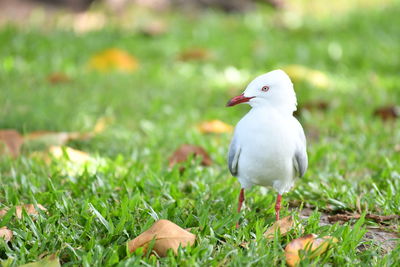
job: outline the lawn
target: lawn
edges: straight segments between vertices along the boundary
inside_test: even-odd
[[[156,17],[168,24],[167,32],[163,35],[145,36],[136,30],[111,24],[100,30],[81,34],[59,28],[9,25],[0,27],[0,129],[15,129],[24,134],[38,130],[90,132],[100,117],[109,120],[106,129],[89,139],[68,141],[68,146],[88,153],[95,159],[83,165],[72,162],[66,157],[46,161],[32,156],[32,152],[45,149],[37,145],[24,145],[20,156],[16,159],[5,156],[0,158],[0,209],[27,203],[39,203],[48,209],[35,218],[25,215],[22,219],[6,216],[0,219],[0,226],[6,226],[14,232],[14,239],[8,244],[0,240],[0,258],[14,266],[39,260],[43,255],[56,253],[64,266],[132,266],[141,264],[146,266],[169,265],[192,266],[285,266],[284,248],[289,241],[305,234],[331,235],[339,239],[338,243],[326,253],[314,260],[304,260],[304,266],[400,266],[400,244],[389,249],[374,238],[368,239],[367,232],[376,229],[399,234],[399,219],[380,223],[363,218],[342,223],[319,224],[320,218],[337,213],[391,215],[400,213],[400,141],[399,120],[384,121],[373,113],[377,108],[400,103],[400,30],[400,5],[395,1],[390,4],[341,12],[332,17],[307,15],[287,16],[266,7],[243,14],[224,14],[214,11],[185,16],[178,12],[146,14],[146,19]],[[301,230],[294,229],[286,236],[277,235],[274,241],[267,241],[262,234],[274,220],[275,192],[254,188],[248,192],[244,210],[240,216],[236,212],[237,198],[240,188],[238,181],[229,174],[226,159],[231,134],[202,134],[197,127],[200,122],[217,119],[234,126],[250,107],[225,108],[226,100],[240,92],[253,77],[273,69],[286,67],[294,64],[320,71],[328,81],[322,87],[302,77],[295,79],[295,87],[301,111],[298,116],[305,130],[308,140],[309,169],[306,174],[283,199],[282,216],[293,214],[301,223]],[[150,227],[158,219],[167,219],[184,228],[191,228],[197,236],[195,245],[163,258],[127,253],[126,243]],[[128,52],[138,60],[138,70],[129,73],[117,71],[98,72],[88,69],[88,62],[93,55],[108,48],[117,48]],[[202,146],[211,156],[213,163],[210,167],[199,166],[198,161],[187,163],[182,174],[177,167],[168,169],[168,158],[178,146],[186,143]],[[54,83],[48,82],[48,76],[56,71],[69,76],[69,81]],[[195,49],[201,52],[197,59],[179,60],[181,52]],[[300,216],[300,209],[313,209],[309,217]],[[235,229],[235,223],[240,218],[242,227]],[[238,245],[243,242],[250,242],[246,249]],[[316,108],[321,102],[325,108]]]

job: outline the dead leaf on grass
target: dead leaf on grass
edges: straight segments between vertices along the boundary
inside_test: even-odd
[[[161,257],[165,257],[169,249],[173,250],[175,254],[177,253],[179,246],[184,247],[188,245],[193,245],[195,241],[196,236],[193,234],[183,229],[177,225],[167,220],[159,220],[150,228],[144,232],[134,239],[128,242],[127,244],[129,252],[131,253],[135,251],[139,248],[143,248],[143,253],[146,254],[149,245],[154,239],[154,245],[152,249],[157,255]]]
[[[6,243],[7,242],[10,242],[13,236],[13,232],[10,230],[5,226],[0,228],[0,239],[4,239]]]
[[[87,134],[86,133],[72,132],[63,132],[41,131],[35,131],[25,135],[24,138],[25,142],[30,142],[32,141],[42,143],[46,145],[47,146],[55,145],[56,146],[61,146],[72,140],[84,140],[89,138]]]
[[[203,48],[193,48],[182,51],[178,56],[178,59],[182,61],[197,61],[206,60],[210,58],[211,56],[209,51]]]
[[[210,120],[212,121],[207,121],[200,123],[197,127],[200,132],[204,134],[213,133],[218,133],[216,134],[225,133],[232,133],[233,131],[233,127],[230,125],[223,122],[219,120]]]
[[[60,72],[54,72],[56,73],[51,73],[47,78],[48,81],[52,84],[57,84],[70,82],[70,78],[65,74]]]
[[[169,161],[169,167],[172,167],[179,163],[181,163],[187,161],[190,156],[199,157],[199,155],[202,159],[201,164],[204,166],[209,166],[212,164],[212,160],[208,154],[202,147],[193,145],[185,144],[181,146],[170,156]]]
[[[58,259],[57,255],[53,254],[39,261],[18,266],[20,267],[60,267],[59,257]]]
[[[100,12],[87,11],[75,15],[73,21],[73,27],[76,33],[86,33],[88,32],[101,30],[105,25],[107,21],[106,15]]]
[[[289,65],[282,68],[282,69],[287,73],[294,83],[301,82],[306,82],[318,88],[325,89],[329,87],[330,83],[328,76],[324,73],[318,70],[311,69],[307,67],[300,65]]]
[[[89,62],[89,67],[95,70],[105,72],[115,70],[126,72],[131,72],[137,70],[139,66],[138,60],[127,52],[117,48],[111,48],[104,51],[99,52],[92,57]]]
[[[287,245],[285,249],[285,253],[286,261],[289,266],[295,266],[301,262],[300,253],[301,250],[309,251],[310,253],[308,256],[310,259],[318,256],[324,253],[328,249],[331,244],[339,242],[336,238],[331,236],[326,236],[319,238],[314,234],[309,234],[302,237],[293,240]]]
[[[378,108],[374,111],[374,115],[380,117],[383,121],[387,121],[397,119],[399,116],[400,118],[400,107],[392,105],[388,105],[390,106],[386,106]]]
[[[272,226],[268,228],[266,232],[264,233],[264,237],[268,239],[273,239],[276,231],[279,231],[282,236],[286,235],[287,232],[291,230],[294,224],[294,221],[292,216],[288,216],[274,222]]]
[[[22,145],[24,141],[21,135],[15,130],[0,130],[0,155],[3,154],[8,154],[15,158],[16,157],[20,154],[20,150]]]
[[[89,161],[92,159],[88,153],[78,150],[68,147],[52,146],[49,148],[49,152],[53,157],[58,158],[62,158],[65,151],[65,153],[70,161],[77,163],[84,163]]]
[[[16,210],[15,214],[18,219],[21,219],[22,217],[22,210],[25,210],[28,215],[37,215],[39,214],[37,210],[35,209],[35,205],[31,204],[23,204],[25,205],[20,205],[16,206]],[[0,218],[2,217],[6,214],[9,209],[7,208],[2,208],[4,209],[0,210]],[[46,211],[48,210],[41,205],[42,204],[37,204],[38,209],[43,210],[41,211]]]
[[[161,21],[152,21],[150,22],[145,24],[140,30],[141,33],[146,36],[153,37],[165,34],[167,31],[167,26],[165,22]]]

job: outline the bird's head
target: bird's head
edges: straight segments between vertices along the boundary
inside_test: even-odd
[[[247,103],[253,107],[260,106],[269,105],[283,111],[292,113],[296,110],[297,102],[295,93],[293,87],[293,85],[288,75],[283,71],[278,69],[259,76],[249,83],[244,92],[240,95],[232,98],[227,104],[228,107],[243,103]]]

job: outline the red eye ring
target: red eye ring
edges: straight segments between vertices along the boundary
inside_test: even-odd
[[[270,89],[269,86],[264,86],[260,89],[264,92],[266,92]]]

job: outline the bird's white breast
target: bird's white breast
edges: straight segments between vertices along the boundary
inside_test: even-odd
[[[241,153],[238,164],[238,178],[244,188],[254,185],[271,186],[283,193],[289,190],[293,183],[294,174],[293,165],[293,158],[295,150],[295,131],[292,129],[293,125],[293,116],[284,115],[270,107],[268,108],[253,108],[238,124],[235,130],[241,150]]]

